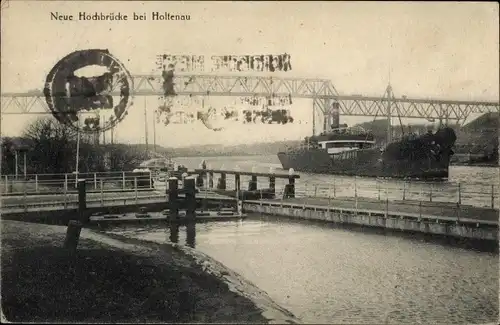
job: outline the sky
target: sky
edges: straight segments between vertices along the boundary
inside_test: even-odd
[[[158,2],[10,1],[1,13],[1,92],[22,92],[42,88],[47,74],[59,59],[76,50],[90,48],[106,48],[123,62],[131,74],[150,74],[155,67],[156,55],[165,53],[206,55],[291,54],[292,71],[272,74],[278,76],[330,79],[340,94],[382,95],[390,81],[396,97],[402,96],[446,99],[499,101],[499,4],[492,2],[441,2],[304,2]],[[302,138],[311,134],[312,104],[309,100],[295,100],[291,110],[298,123],[283,125],[247,125],[239,123],[228,124],[223,131],[208,130],[200,122],[186,125],[155,125],[156,144],[173,147],[209,144],[236,144]],[[149,17],[154,11],[190,15],[190,21],[125,21],[99,22],[50,20],[51,12],[76,15],[80,12],[122,13],[131,16],[133,12],[144,13]],[[144,99],[136,97],[127,117],[115,129],[115,141],[127,143],[145,143]],[[33,115],[4,115],[2,119],[1,135],[18,135],[27,124],[38,117]],[[153,143],[154,111],[157,105],[156,98],[148,98],[146,102],[149,143]],[[367,121],[374,118],[341,117],[341,121],[350,124]],[[214,105],[223,105],[222,100],[210,98]],[[223,100],[233,102],[235,97]]]

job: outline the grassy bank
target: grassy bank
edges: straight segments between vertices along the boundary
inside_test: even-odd
[[[121,248],[83,230],[77,254],[71,256],[62,248],[66,227],[9,221],[2,221],[1,292],[3,316],[9,321],[22,322],[220,322],[268,323],[267,319],[262,316],[262,312],[252,301],[229,290],[227,284],[203,271],[193,258],[168,245],[144,246],[140,244],[124,244]]]

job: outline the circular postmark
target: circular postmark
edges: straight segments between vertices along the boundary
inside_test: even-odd
[[[47,76],[44,89],[44,93],[47,104],[52,114],[59,122],[87,133],[103,132],[112,128],[125,118],[128,108],[132,105],[131,90],[133,86],[133,78],[121,62],[106,49],[87,49],[73,52],[61,59],[52,69]],[[89,76],[82,72],[90,68],[97,68],[105,72]]]

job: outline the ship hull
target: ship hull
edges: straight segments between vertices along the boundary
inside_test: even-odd
[[[291,152],[282,152],[278,153],[278,157],[284,169],[289,169],[293,167],[294,171],[323,174],[354,175],[360,176],[375,177],[408,178],[419,179],[444,179],[448,178],[449,172],[449,164],[451,156],[448,154],[441,154],[438,159],[421,158],[419,159],[404,159],[400,160],[392,159],[382,159],[380,150],[376,149],[353,152],[350,157],[342,159],[333,159],[326,151],[319,149],[303,149]]]

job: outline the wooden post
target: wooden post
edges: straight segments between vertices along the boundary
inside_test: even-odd
[[[378,194],[378,198],[379,202],[381,200],[380,191],[380,183],[378,179],[377,180],[377,186]]]
[[[64,209],[68,208],[67,207],[67,186],[65,186],[64,189]]]
[[[17,181],[18,177],[18,152],[19,151],[15,150],[15,178]]]
[[[38,175],[35,175],[35,192],[37,193],[39,192],[38,183]]]
[[[291,198],[295,198],[295,178],[292,176],[289,177],[288,192],[288,197]]]
[[[406,198],[406,183],[407,182],[403,181],[403,202]]]
[[[334,178],[333,183],[333,196],[335,199],[336,195],[336,178]]]
[[[78,220],[70,220],[68,224],[64,245],[64,249],[65,248],[73,252],[77,248],[82,227],[89,221],[87,216],[86,209],[86,179],[79,179],[77,184],[78,192]]]
[[[269,187],[273,198],[275,197],[276,193],[276,177],[274,176],[270,176],[269,179]]]
[[[26,212],[27,210],[27,190],[26,185],[27,181],[25,180],[23,180],[23,190],[24,206]]]
[[[195,218],[196,208],[196,196],[195,179],[191,177],[187,177],[185,180],[184,187],[185,192],[186,212],[186,216],[189,218]]]
[[[204,186],[204,173],[202,172],[197,176],[196,181],[196,183],[197,187],[201,187],[200,188]]]
[[[67,192],[68,186],[68,174],[65,174],[64,186],[65,192]]]
[[[288,171],[289,177],[289,198],[295,198],[295,178],[293,177],[294,175],[294,169],[292,168],[291,167]]]
[[[249,188],[248,186],[249,191],[256,191],[257,189],[257,176],[252,175],[251,178],[251,180],[249,182]]]
[[[357,177],[355,174],[354,181],[354,186],[355,188],[354,187],[355,194],[355,198],[356,204],[357,206]]]
[[[460,207],[461,203],[461,184],[459,181],[458,186],[458,204]]]
[[[203,187],[204,185],[204,178],[206,174],[205,170],[207,169],[206,162],[203,160],[199,167],[203,170],[203,171],[199,173],[197,178],[196,179],[196,186],[199,187]],[[207,176],[208,178],[208,175]]]
[[[209,177],[208,186],[210,189],[214,188],[214,175],[213,171],[211,171],[208,173]]]
[[[225,190],[226,188],[226,173],[221,173],[221,175],[218,182],[218,189]]]
[[[78,182],[78,208],[79,220],[82,224],[86,224],[89,220],[89,219],[86,212],[86,180],[84,179],[79,179]]]
[[[355,211],[357,215],[358,204],[358,200],[357,185],[357,178],[355,174],[355,185],[354,183],[355,189]]]
[[[24,178],[25,180],[27,176],[27,167],[26,154],[26,150],[24,150],[23,153],[24,164],[23,168]]]
[[[493,210],[495,205],[494,203],[495,197],[494,186],[492,183],[491,188],[491,207]]]
[[[184,173],[182,174],[181,175],[181,183],[183,187],[184,185],[184,181],[187,176],[187,175],[188,174]]]
[[[97,176],[95,172],[94,175],[94,190],[97,190]]]
[[[431,182],[430,186],[430,190],[429,197],[431,203],[432,201],[433,187]]]
[[[237,193],[239,193],[241,189],[240,186],[240,174],[236,173],[235,176],[235,189]]]
[[[83,226],[81,222],[74,220],[70,220],[68,224],[66,235],[64,243],[64,248],[72,252],[76,251],[82,227]]]
[[[122,189],[125,190],[126,186],[126,179],[125,172],[122,172]]]
[[[103,199],[103,181],[104,180],[100,179],[100,194],[101,202],[101,206],[104,206]]]
[[[386,212],[386,219],[388,215],[388,210],[389,204],[388,195],[387,191],[388,191],[386,187],[386,210],[385,208]]]
[[[9,191],[8,180],[8,176],[5,176],[5,193],[8,193]]]
[[[171,216],[176,220],[178,220],[179,216],[178,187],[178,180],[176,177],[172,177],[168,179],[167,196],[168,194],[168,203],[170,215]]]
[[[138,200],[138,187],[137,176],[135,176],[134,178],[134,182],[135,198],[135,202],[137,206]]]

